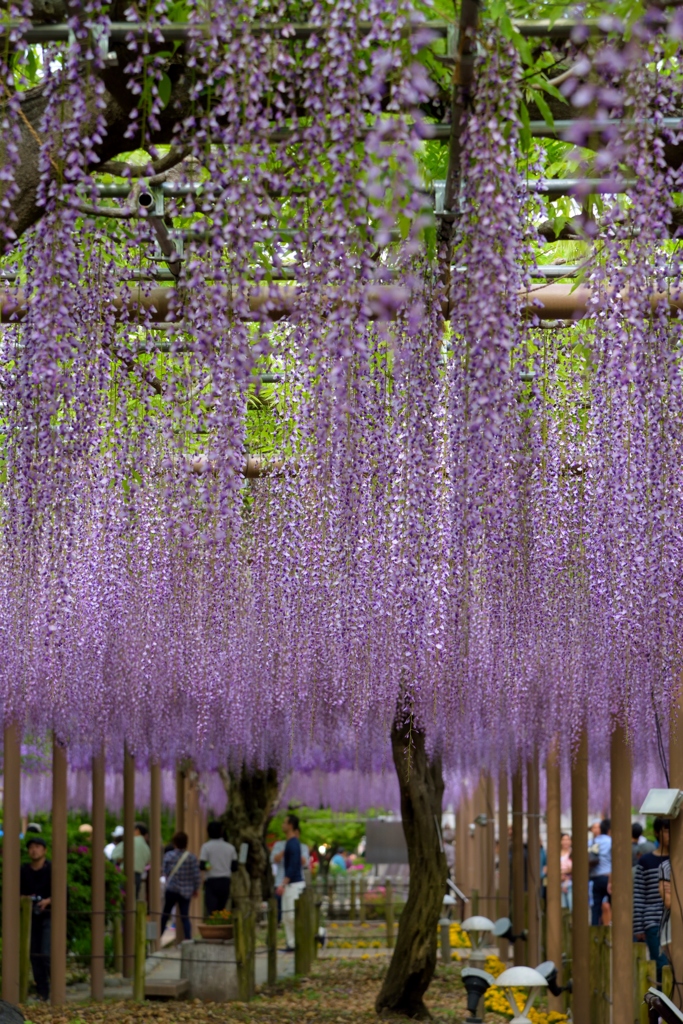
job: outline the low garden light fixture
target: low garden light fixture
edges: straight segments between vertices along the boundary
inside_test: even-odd
[[[527,932],[524,928],[519,934],[513,934],[513,925],[511,919],[506,916],[497,920],[494,925],[493,934],[496,938],[506,939],[512,943],[519,939],[526,940],[527,936]]]
[[[540,964],[536,969],[539,973],[545,977],[547,982],[548,988],[552,995],[557,996],[561,995],[565,991],[572,992],[572,982],[571,978],[564,987],[557,984],[557,967],[553,961],[548,960]]]
[[[539,990],[548,987],[547,979],[538,970],[524,966],[516,966],[506,970],[499,975],[495,982],[496,986],[506,989],[506,995],[514,1016],[509,1024],[532,1024],[528,1015]],[[530,990],[527,999],[524,1009],[520,1012],[514,993],[515,988],[524,988]]]
[[[477,1015],[477,1010],[480,1002],[489,987],[496,984],[495,978],[489,973],[479,968],[466,967],[462,970],[461,977],[467,993],[467,1007],[469,1016],[465,1018],[465,1024],[482,1024],[482,1018]]]
[[[483,948],[486,935],[492,933],[494,927],[494,923],[486,917],[479,915],[475,915],[463,921],[461,926],[464,931],[470,934],[472,945],[472,952],[470,955],[470,961],[485,961],[486,955]]]

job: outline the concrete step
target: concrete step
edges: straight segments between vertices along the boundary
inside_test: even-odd
[[[149,977],[145,983],[145,997],[157,997],[173,999],[179,999],[186,995],[190,986],[186,979],[156,979]]]

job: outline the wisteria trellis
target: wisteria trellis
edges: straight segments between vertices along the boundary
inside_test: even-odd
[[[653,734],[665,729],[681,666],[682,461],[681,320],[649,295],[680,287],[681,263],[669,229],[678,175],[663,160],[664,116],[680,113],[677,28],[644,19],[626,48],[597,44],[565,87],[579,109],[594,100],[610,124],[598,139],[602,166],[620,167],[638,178],[630,203],[606,202],[602,218],[585,226],[598,237],[589,275],[595,300],[590,319],[568,330],[547,331],[520,311],[537,245],[538,200],[524,186],[518,108],[518,51],[491,26],[485,27],[467,132],[449,295],[426,239],[419,108],[431,87],[416,53],[426,40],[402,0],[345,0],[307,5],[307,21],[325,27],[301,40],[262,24],[286,20],[287,5],[243,0],[213,5],[210,31],[191,36],[183,82],[193,113],[177,122],[175,144],[186,148],[175,183],[204,180],[203,190],[166,205],[185,234],[186,256],[168,316],[183,323],[174,334],[153,332],[148,284],[130,280],[150,273],[151,222],[145,215],[112,220],[97,215],[91,151],[106,130],[103,61],[88,25],[108,26],[104,8],[83,3],[69,44],[46,52],[39,194],[45,213],[3,261],[19,278],[3,299],[27,313],[2,328],[2,556],[0,560],[0,707],[36,736],[54,729],[80,764],[98,747],[193,761],[200,771],[228,762],[378,770],[387,760],[387,735],[397,708],[410,710],[453,772],[508,764],[559,734],[567,752],[587,719],[598,760],[615,719],[628,719],[635,747],[652,760]],[[169,58],[152,33],[127,43],[130,84],[143,95],[128,128],[150,144],[168,102]],[[11,238],[20,103],[6,109],[3,226]],[[287,274],[298,294],[288,321],[279,322]],[[268,471],[245,482],[243,468],[251,453]]]

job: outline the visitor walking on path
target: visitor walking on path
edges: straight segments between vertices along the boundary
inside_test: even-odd
[[[31,934],[30,957],[33,975],[39,999],[45,1001],[49,1001],[50,991],[51,905],[51,862],[46,859],[46,842],[40,835],[31,834],[28,839],[27,852],[31,863],[21,865],[20,878],[20,895],[32,897],[33,903],[33,910],[31,922]]]
[[[593,884],[592,907],[592,925],[597,926],[603,923],[603,901],[609,901],[609,886],[612,867],[612,861],[611,854],[612,842],[610,834],[611,824],[610,819],[603,819],[599,824],[599,832],[590,845],[588,849],[591,867],[590,872],[590,878]]]
[[[165,877],[165,899],[161,922],[160,934],[163,935],[171,912],[177,904],[186,940],[191,938],[191,929],[189,915],[190,899],[198,895],[200,883],[200,870],[197,858],[187,850],[188,836],[183,832],[178,832],[172,837],[173,849],[164,854],[163,873]]]
[[[645,941],[648,947],[650,958],[656,961],[657,973],[657,980],[661,982],[661,969],[668,962],[660,947],[660,928],[665,909],[660,890],[660,869],[669,858],[669,820],[655,817],[654,830],[658,845],[654,851],[642,855],[637,862],[634,873],[634,935],[636,941]]]
[[[135,888],[136,900],[138,897],[142,878],[151,860],[151,851],[146,839],[148,833],[147,828],[143,823],[136,823],[134,831],[134,860]],[[121,864],[124,859],[125,834],[123,839],[114,849],[110,858],[116,863]]]
[[[293,814],[288,814],[284,822],[283,828],[286,838],[286,844],[283,852],[284,874],[283,882],[277,890],[282,899],[282,914],[287,944],[287,951],[292,952],[295,947],[294,913],[296,901],[305,887],[302,871],[302,858],[301,845],[297,835],[299,827],[299,818]]]
[[[206,916],[209,917],[214,913],[224,909],[230,897],[231,875],[237,864],[237,853],[235,847],[224,839],[222,823],[213,820],[207,825],[208,841],[201,847],[199,860],[201,870],[205,872],[204,881],[205,907]]]
[[[572,911],[572,843],[571,836],[567,833],[561,834],[561,853],[560,860],[561,882],[561,906]]]

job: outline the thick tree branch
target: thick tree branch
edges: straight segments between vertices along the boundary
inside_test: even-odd
[[[150,177],[151,183],[155,183],[154,176],[161,175],[183,161],[190,151],[188,146],[182,147],[172,147],[168,154],[157,160],[144,165],[135,165],[120,161],[111,160],[104,163],[99,169],[102,173],[109,173],[117,176],[134,178],[143,177]]]

